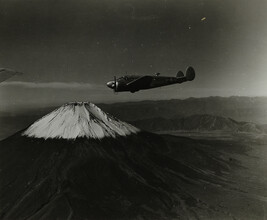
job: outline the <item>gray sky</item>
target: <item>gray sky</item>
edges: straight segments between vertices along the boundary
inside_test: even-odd
[[[26,73],[21,76],[17,76],[0,85],[0,111],[21,105],[45,105],[56,104],[75,100],[79,101],[86,100],[97,102],[132,101],[146,99],[163,99],[207,96],[214,95],[228,96],[232,95],[267,96],[267,73],[267,40],[267,0],[261,0],[156,0],[56,0],[0,0],[0,66],[14,69]],[[114,75],[120,76],[126,73],[151,74],[159,72],[163,75],[175,75],[179,69],[184,70],[188,65],[192,65],[196,70],[197,74],[195,81],[163,88],[131,94],[127,93],[115,95],[105,85],[107,81],[112,80]]]

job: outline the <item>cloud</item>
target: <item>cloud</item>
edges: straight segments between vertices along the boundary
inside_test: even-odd
[[[15,81],[11,81],[9,82],[5,82],[1,83],[1,87],[4,86],[8,87],[11,86],[27,88],[36,89],[69,89],[88,90],[86,89],[100,90],[105,89],[105,85],[94,84],[88,83],[68,82],[29,82]]]

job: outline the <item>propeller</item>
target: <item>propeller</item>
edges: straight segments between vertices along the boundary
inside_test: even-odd
[[[112,81],[107,82],[107,87],[111,88],[112,90],[113,88],[114,93],[118,92],[118,82],[116,76],[114,76],[114,80]]]
[[[117,80],[115,75],[114,77],[114,85],[113,90],[116,95],[117,89]]]

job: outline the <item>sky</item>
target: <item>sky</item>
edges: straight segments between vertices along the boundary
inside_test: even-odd
[[[249,96],[267,96],[267,73],[267,40],[267,0],[261,0],[151,0],[0,0],[0,67],[12,68],[25,74],[16,76],[0,84],[0,111],[4,111],[25,106],[43,106],[60,104],[71,101],[91,101],[97,103],[105,103],[126,101],[168,99],[179,98],[214,96],[230,96],[234,95]],[[106,86],[106,82],[112,80],[115,75],[119,77],[126,74],[153,74],[159,72],[165,76],[175,76],[179,69],[185,72],[186,66],[193,66],[196,71],[196,77],[194,81],[162,88],[134,93],[123,93],[115,94]]]

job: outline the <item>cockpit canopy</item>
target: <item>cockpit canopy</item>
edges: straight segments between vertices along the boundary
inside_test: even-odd
[[[120,77],[119,76],[118,80],[124,80],[128,81],[129,80],[133,80],[139,78],[140,76],[131,75],[128,75]]]

